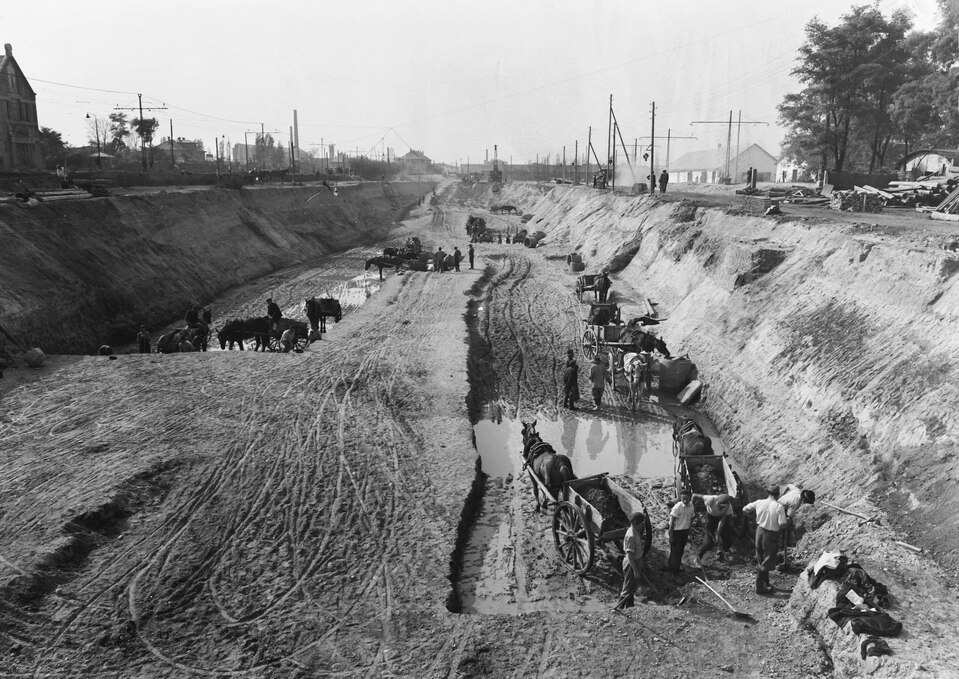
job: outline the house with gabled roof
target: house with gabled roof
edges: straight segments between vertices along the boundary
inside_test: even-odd
[[[717,148],[686,153],[669,164],[670,182],[693,183],[719,183],[726,174],[726,149],[720,144]],[[757,181],[772,181],[776,171],[777,159],[757,144],[752,144],[738,154],[731,154],[729,161],[729,174],[735,183],[745,182],[745,173],[750,168],[757,169]]]
[[[0,170],[33,170],[42,168],[42,161],[36,103],[36,95],[12,54],[12,47],[9,43],[4,45],[4,54],[0,61]]]
[[[421,151],[411,149],[408,153],[398,158],[398,162],[404,166],[409,173],[413,174],[424,174],[428,173],[432,161]]]

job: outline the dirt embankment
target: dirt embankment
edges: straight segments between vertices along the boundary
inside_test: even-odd
[[[822,500],[881,518],[882,525],[864,524],[819,505],[809,515],[812,530],[800,546],[810,554],[827,548],[847,550],[895,591],[915,644],[898,650],[903,660],[931,658],[926,643],[944,636],[936,621],[945,601],[955,614],[955,597],[946,572],[957,573],[959,543],[953,523],[959,512],[957,443],[959,395],[959,338],[954,331],[959,317],[959,257],[943,247],[953,227],[904,216],[894,225],[872,226],[844,222],[841,216],[769,219],[744,215],[731,208],[702,208],[692,201],[666,202],[658,198],[614,196],[563,186],[549,191],[518,185],[507,187],[502,198],[535,215],[529,224],[547,233],[546,241],[582,253],[589,273],[608,266],[614,271],[614,288],[640,290],[668,320],[661,332],[671,350],[691,355],[707,388],[700,406],[720,428],[725,441],[753,484],[796,483],[816,490]],[[927,557],[920,559],[893,540],[907,541],[924,549]]]
[[[28,209],[13,204],[0,207],[0,330],[0,342],[23,348],[37,345],[49,353],[89,353],[102,343],[129,342],[141,322],[154,329],[181,316],[189,304],[205,302],[224,290],[277,269],[310,260],[318,256],[386,238],[393,223],[401,219],[433,185],[411,182],[340,187],[337,196],[321,185],[233,190],[207,190],[47,203]]]

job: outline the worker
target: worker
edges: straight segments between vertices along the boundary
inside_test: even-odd
[[[762,595],[775,591],[769,580],[769,573],[776,564],[780,535],[780,531],[786,524],[785,508],[778,502],[779,496],[779,486],[770,486],[767,490],[767,498],[749,503],[742,510],[747,513],[755,513],[757,526],[755,537],[755,547],[758,566],[756,582],[756,593]]]
[[[789,547],[794,530],[794,517],[796,513],[803,504],[813,505],[816,498],[814,491],[810,490],[805,490],[793,484],[788,484],[781,491],[780,496],[778,501],[784,508],[786,516],[786,523],[783,535],[783,545]]]
[[[140,330],[137,335],[139,353],[143,353],[150,354],[150,337],[149,333],[144,325],[141,325]]]
[[[609,279],[608,272],[604,270],[597,278],[595,282],[595,286],[598,293],[598,301],[604,304],[607,300],[609,290],[611,286],[611,280]]]
[[[668,532],[670,551],[667,570],[677,573],[681,572],[682,559],[688,539],[688,535],[695,512],[692,502],[692,491],[684,488],[680,493],[680,500],[671,508],[669,517]]]
[[[282,353],[288,353],[292,351],[295,343],[296,335],[295,327],[291,326],[281,334],[280,342]]]
[[[669,177],[668,172],[664,169],[661,173],[659,177],[659,181],[660,191],[663,195],[666,192],[667,185],[669,181]]]
[[[639,586],[644,564],[645,529],[646,515],[642,512],[634,512],[630,517],[630,526],[625,533],[623,545],[624,556],[622,564],[624,580],[619,600],[613,610],[620,610],[634,606],[634,595]]]
[[[274,332],[278,331],[278,325],[279,321],[282,317],[282,312],[279,306],[274,301],[272,298],[267,298],[267,315],[270,320],[272,325],[272,329]]]
[[[198,324],[199,317],[198,308],[195,304],[189,308],[185,315],[184,319],[186,323],[188,328],[196,328]]]
[[[706,511],[706,524],[705,537],[694,562],[697,567],[702,567],[702,558],[715,546],[719,546],[719,561],[725,561],[726,557],[724,535],[727,527],[731,525],[734,515],[732,504],[732,499],[728,494],[710,495],[693,494],[693,500],[699,499],[703,501]]]

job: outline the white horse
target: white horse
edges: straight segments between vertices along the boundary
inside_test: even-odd
[[[652,352],[640,352],[638,353],[626,353],[623,358],[623,368],[629,389],[628,397],[631,410],[635,411],[637,406],[643,398],[644,388],[647,399],[651,390],[652,372]]]

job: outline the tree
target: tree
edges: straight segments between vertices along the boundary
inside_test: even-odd
[[[263,134],[257,133],[255,139],[255,146],[254,161],[257,167],[261,169],[273,169],[268,166],[271,161],[274,151],[275,142],[271,134],[267,133]]]
[[[131,126],[145,147],[153,144],[152,143],[155,133],[159,126],[158,120],[154,118],[143,119],[135,118],[131,121]]]
[[[66,146],[60,133],[48,127],[40,127],[39,142],[45,169],[55,169],[57,165],[61,163],[65,155]]]
[[[110,124],[108,130],[104,133],[104,137],[108,131],[110,140],[108,145],[112,154],[116,154],[128,147],[127,140],[130,136],[129,124],[125,113],[113,113],[109,115]]]
[[[860,6],[843,16],[839,25],[831,28],[815,18],[806,25],[806,40],[799,50],[800,61],[793,72],[805,86],[802,92],[788,95],[779,107],[780,119],[788,127],[787,144],[791,153],[803,152],[806,156],[794,156],[795,160],[811,161],[810,155],[817,156],[837,170],[842,170],[850,158],[850,143],[855,139],[858,143],[852,149],[856,161],[868,164],[870,171],[883,164],[894,128],[888,109],[892,98],[907,76],[904,40],[912,22],[905,13],[897,12],[888,20],[874,7]]]

